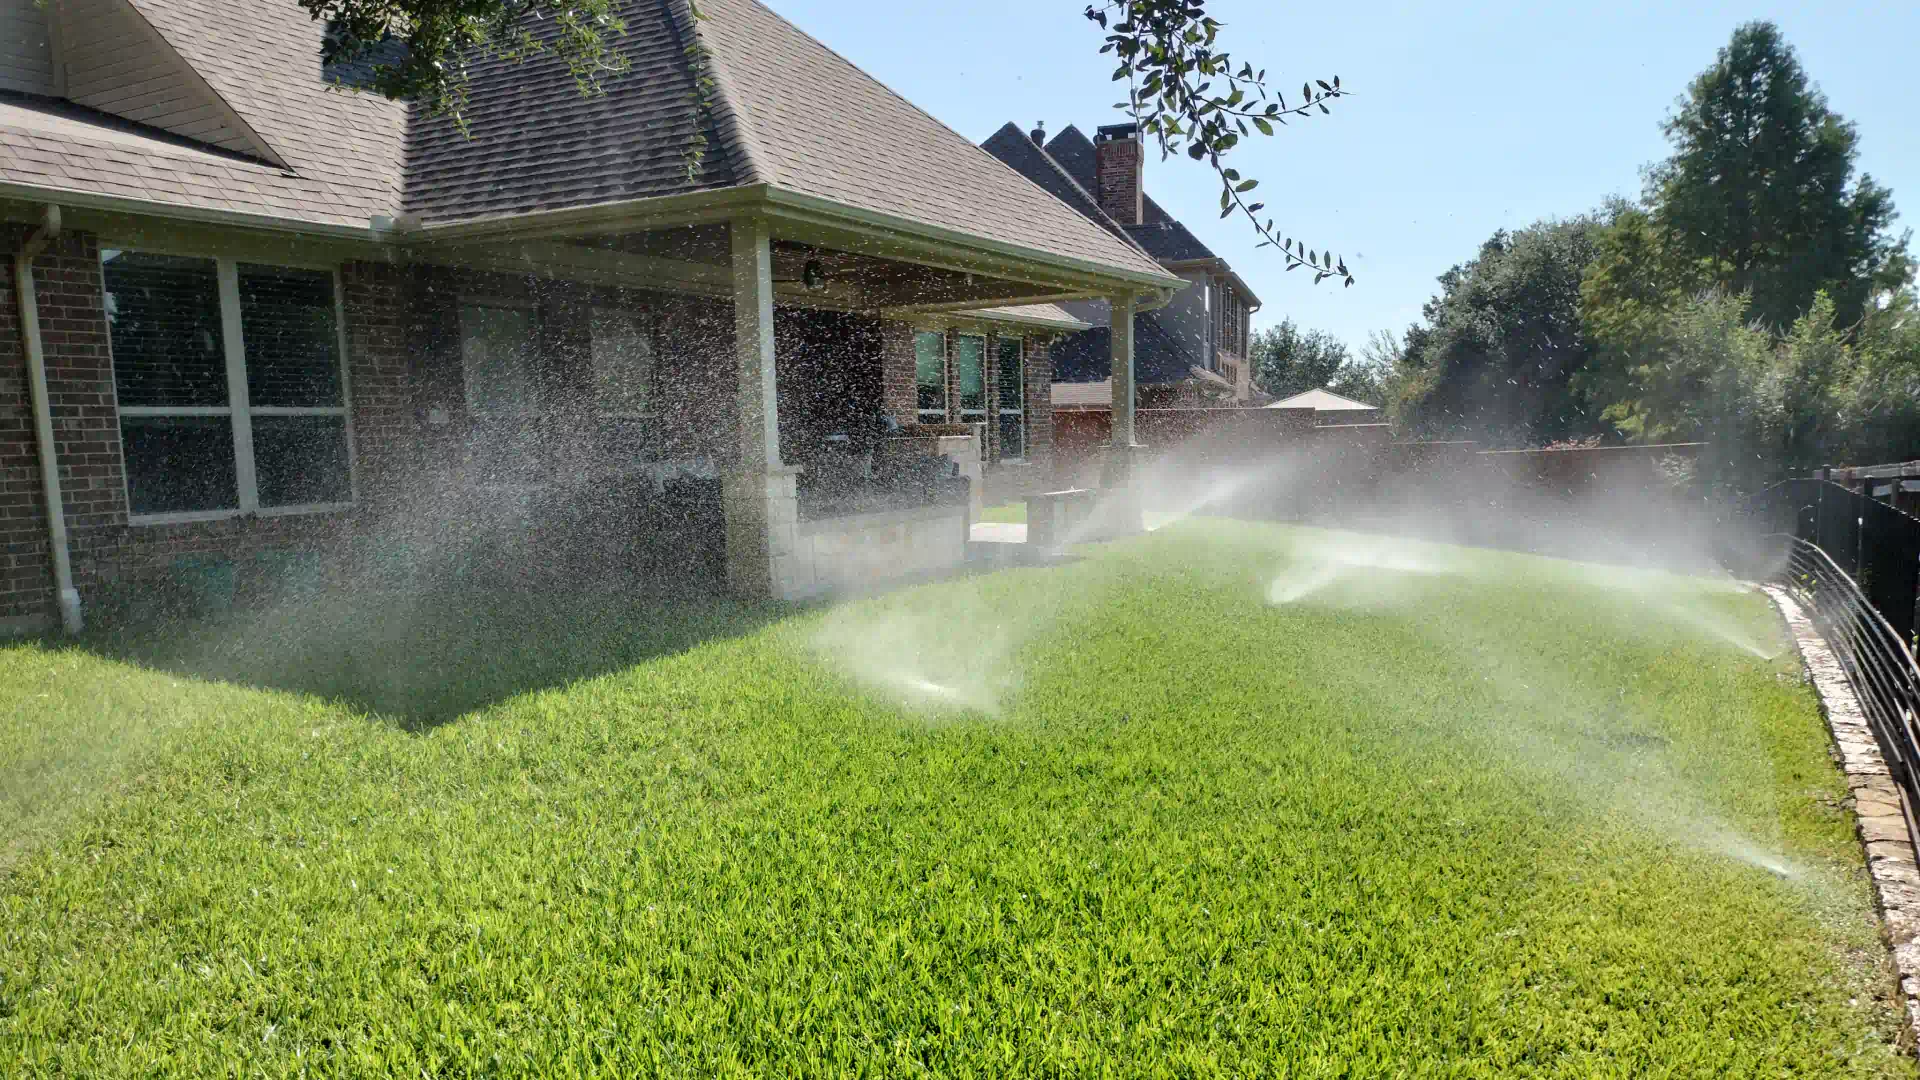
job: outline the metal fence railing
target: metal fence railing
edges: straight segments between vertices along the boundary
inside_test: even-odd
[[[1909,836],[1920,838],[1913,808],[1920,803],[1916,772],[1920,767],[1920,728],[1916,727],[1915,707],[1920,706],[1920,673],[1907,635],[1896,629],[1834,557],[1821,547],[1791,534],[1774,534],[1765,538],[1773,549],[1773,580],[1791,593],[1806,610],[1841,665],[1858,698],[1898,790]]]
[[[1873,607],[1909,645],[1916,629],[1916,602],[1920,600],[1920,520],[1878,499],[1824,479],[1806,478],[1783,481],[1748,498],[1745,510],[1757,534],[1787,534],[1818,547],[1855,583]]]

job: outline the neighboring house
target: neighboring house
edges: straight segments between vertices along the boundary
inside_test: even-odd
[[[1271,409],[1314,409],[1317,425],[1343,425],[1373,423],[1384,419],[1384,414],[1380,408],[1321,389],[1314,389],[1265,405]]]
[[[1249,317],[1261,303],[1230,266],[1144,192],[1143,180],[1144,150],[1134,123],[1102,126],[1092,141],[1071,125],[1048,141],[1040,129],[1026,135],[1010,122],[981,144],[989,153],[1117,236],[1128,238],[1189,284],[1163,308],[1135,315],[1135,374],[1140,408],[1247,404],[1254,391],[1249,360]],[[1087,388],[1071,384],[1099,383],[1109,377],[1110,321],[1107,307],[1098,300],[1061,305],[1093,328],[1067,337],[1054,347],[1055,407],[1096,408]]]
[[[978,429],[918,426],[919,421],[981,421],[989,476],[1000,459],[1047,460],[1051,434],[1045,342],[1086,325],[1054,305],[1103,297],[1120,307],[1162,305],[1183,282],[1133,244],[1064,205],[751,0],[621,0],[630,67],[585,97],[557,59],[474,61],[468,136],[409,107],[331,86],[319,60],[323,27],[291,0],[0,0],[0,245],[14,265],[0,296],[0,625],[26,629],[153,583],[192,579],[213,593],[270,588],[288,567],[325,575],[344,562],[394,573],[466,573],[505,548],[568,582],[607,587],[680,559],[709,560],[739,593],[794,596],[952,564],[964,556],[967,510],[936,456]],[[880,416],[909,426],[889,439]]]

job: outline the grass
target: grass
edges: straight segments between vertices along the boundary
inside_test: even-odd
[[[1895,1046],[1887,961],[1814,701],[1784,661],[1762,661],[1719,640],[1775,635],[1761,599],[1673,579],[1486,552],[1414,547],[1279,606],[1265,602],[1274,575],[1298,574],[1307,556],[1367,546],[1302,530],[1192,521],[1059,567],[973,576],[824,610],[661,613],[569,604],[586,644],[538,640],[523,671],[511,624],[424,619],[404,636],[332,607],[256,625],[320,674],[311,693],[251,644],[140,652],[128,641],[0,648],[0,829],[13,839],[0,872],[0,1076],[639,1076],[1914,1076]],[[1800,869],[1787,879],[1725,855],[1738,837]],[[965,694],[901,698],[915,678]],[[483,693],[438,688],[494,668]],[[194,678],[195,654],[213,671],[259,686]]]
[[[1015,502],[984,508],[979,519],[982,522],[1021,524],[1027,523],[1027,511],[1025,502]]]

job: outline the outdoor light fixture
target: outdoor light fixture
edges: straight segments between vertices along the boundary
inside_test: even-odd
[[[801,278],[775,279],[779,283],[800,283],[808,291],[818,291],[824,288],[825,282],[824,268],[818,259],[808,259],[804,264]]]

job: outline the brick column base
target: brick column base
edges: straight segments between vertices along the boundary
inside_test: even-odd
[[[770,471],[736,471],[723,478],[722,498],[726,529],[726,575],[728,587],[735,595],[750,599],[794,599],[814,591],[813,566],[800,558],[797,548],[797,489],[798,467],[779,467]]]

